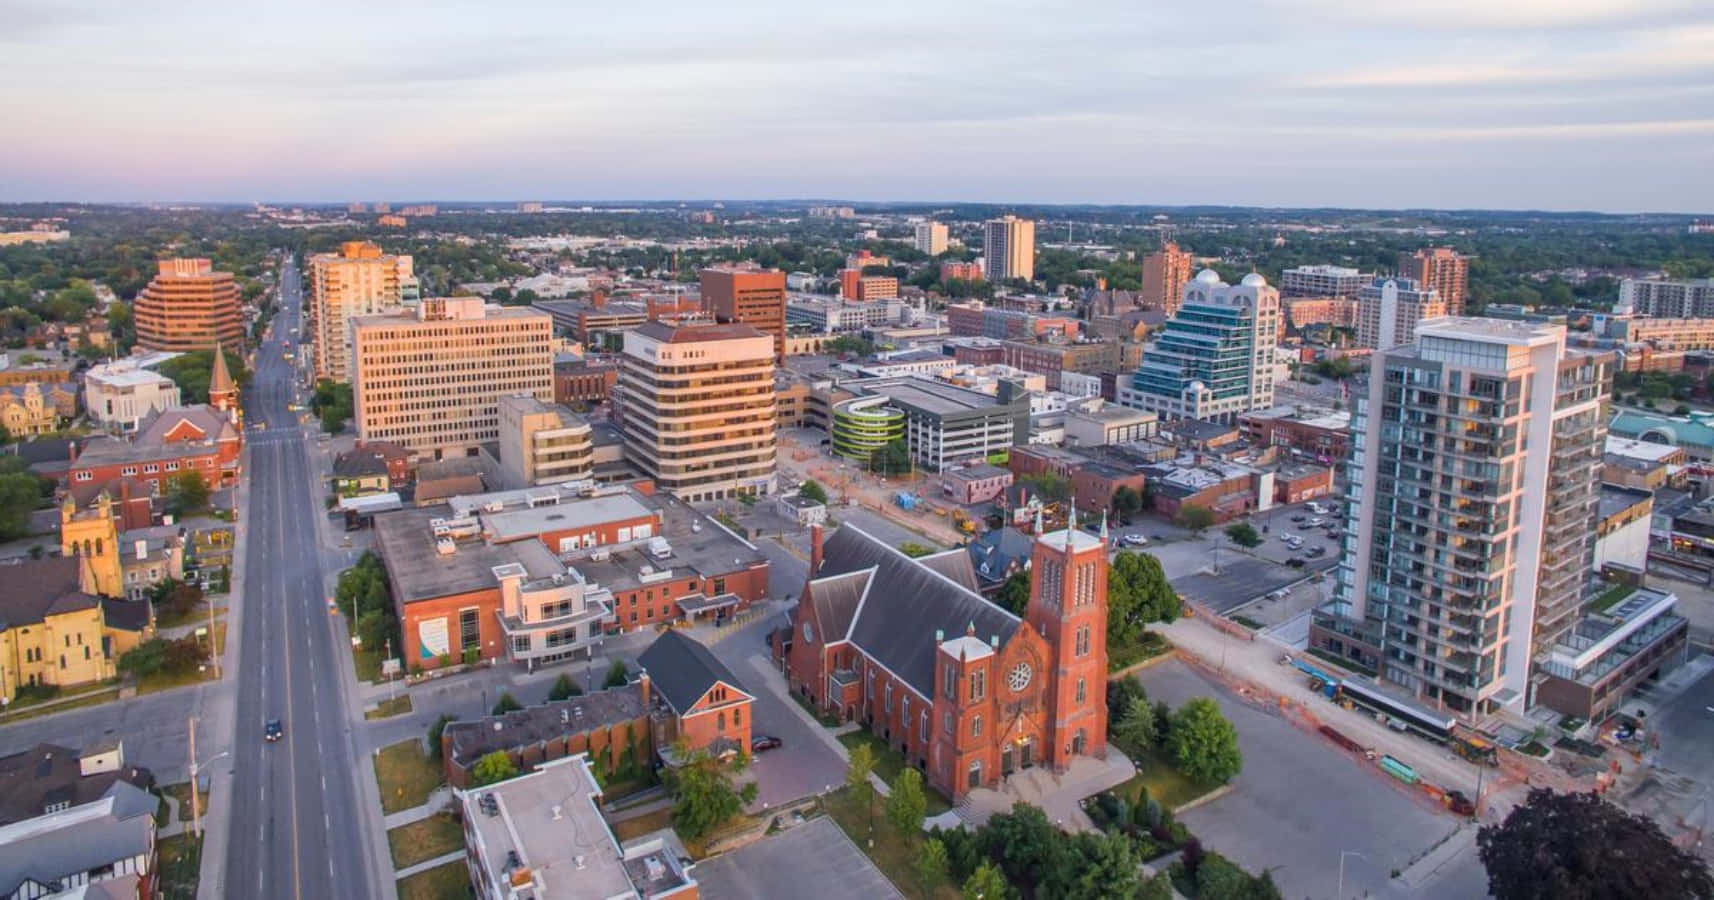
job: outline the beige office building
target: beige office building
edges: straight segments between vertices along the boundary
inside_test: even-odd
[[[774,338],[745,324],[675,326],[651,321],[625,334],[620,377],[613,394],[622,416],[621,431],[626,452],[632,463],[654,478],[659,488],[690,502],[773,493],[775,485],[777,415],[774,379]]]
[[[1558,324],[1447,316],[1417,326],[1414,343],[1375,353],[1366,393],[1354,398],[1345,543],[1334,601],[1314,613],[1310,645],[1363,663],[1432,706],[1469,718],[1534,705],[1532,672],[1563,641],[1572,641],[1593,558],[1605,427],[1602,413],[1611,381],[1613,354],[1566,350],[1566,329]]]
[[[1418,323],[1449,314],[1449,310],[1436,291],[1408,278],[1388,278],[1378,280],[1358,292],[1357,340],[1360,347],[1382,350],[1413,343]]]
[[[1181,302],[1184,285],[1191,279],[1192,255],[1180,249],[1176,243],[1168,242],[1159,251],[1146,255],[1142,264],[1141,299],[1144,307],[1164,310],[1170,315],[1176,312]]]
[[[1014,278],[1033,281],[1035,248],[1034,221],[1007,215],[1001,218],[987,221],[984,225],[984,268],[990,281],[999,282]]]
[[[415,310],[356,317],[351,322],[354,368],[353,389],[359,438],[364,441],[391,441],[434,458],[474,455],[481,444],[500,440],[499,407],[501,398],[525,392],[547,403],[553,397],[553,353],[552,318],[544,312],[518,307],[485,306],[480,297],[424,299]]]
[[[594,449],[592,429],[586,421],[563,407],[542,401],[531,393],[502,397],[499,402],[499,461],[509,489],[593,479],[594,471]]]
[[[307,267],[310,278],[310,306],[316,378],[344,382],[351,380],[351,321],[354,317],[378,314],[401,305],[404,286],[415,285],[411,256],[385,254],[375,243],[355,241],[343,244],[339,252],[309,256]]]
[[[946,251],[949,237],[948,228],[945,224],[933,221],[916,223],[914,231],[914,242],[916,251],[932,256],[937,256]]]
[[[1469,258],[1448,247],[1436,247],[1419,250],[1414,253],[1400,253],[1398,261],[1398,275],[1418,281],[1424,288],[1436,291],[1445,305],[1448,315],[1463,316],[1467,306]]]

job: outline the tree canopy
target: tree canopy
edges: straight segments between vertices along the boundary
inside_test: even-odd
[[[1546,788],[1534,788],[1501,824],[1482,826],[1477,835],[1478,853],[1487,872],[1489,892],[1499,900],[1603,900],[1638,897],[1706,899],[1714,896],[1714,881],[1704,860],[1675,846],[1652,820],[1622,810],[1592,793],[1558,793]]]
[[[1108,641],[1113,644],[1129,643],[1140,638],[1146,623],[1158,621],[1170,622],[1176,620],[1180,607],[1179,598],[1167,579],[1158,559],[1151,554],[1121,551],[1115,557],[1109,571],[1108,594]]]
[[[561,673],[556,679],[547,698],[550,701],[562,701],[584,693],[569,673]]]
[[[207,508],[210,500],[210,491],[201,473],[195,470],[186,469],[171,476],[168,487],[166,505],[167,509],[175,515],[184,516],[203,511]]]
[[[1181,507],[1175,519],[1176,524],[1193,532],[1199,534],[1214,524],[1215,518],[1213,512],[1206,507],[1192,504]]]
[[[504,750],[495,750],[478,759],[471,773],[472,782],[478,786],[491,785],[518,775],[518,769]]]
[[[917,769],[907,766],[898,775],[891,786],[891,791],[885,803],[885,812],[890,823],[903,834],[913,835],[921,830],[926,810],[926,801],[921,774]]]
[[[1173,713],[1166,739],[1168,751],[1177,769],[1194,780],[1205,783],[1224,783],[1236,775],[1243,767],[1236,731],[1212,699],[1204,697],[1190,700]]]
[[[1015,615],[1022,616],[1026,610],[1031,590],[1030,575],[1028,571],[1021,570],[1011,574],[997,591],[994,597],[995,602]]]
[[[186,405],[204,404],[208,402],[208,390],[213,371],[213,350],[200,350],[185,353],[161,363],[156,367],[158,372],[174,381],[180,389],[182,403]],[[232,378],[241,387],[248,384],[250,376],[241,354],[234,348],[223,347],[222,351]]]
[[[1254,526],[1246,522],[1239,522],[1228,526],[1224,531],[1228,538],[1236,545],[1246,548],[1254,548],[1262,543],[1262,537]]]
[[[829,498],[825,488],[814,480],[806,480],[799,488],[799,495],[806,499],[819,503],[826,504]]]
[[[674,827],[683,838],[695,840],[708,834],[740,813],[746,803],[754,799],[756,788],[755,782],[748,783],[741,792],[732,787],[732,778],[742,771],[746,761],[742,755],[730,766],[702,751],[688,754],[682,767],[663,769],[663,778],[675,801],[672,814]]]

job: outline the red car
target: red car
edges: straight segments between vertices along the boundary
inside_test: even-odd
[[[783,746],[783,741],[776,737],[764,735],[753,736],[751,745],[752,755],[757,754]]]

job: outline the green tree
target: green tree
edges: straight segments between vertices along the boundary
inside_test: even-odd
[[[41,500],[41,490],[37,479],[34,475],[21,473],[0,474],[0,540],[11,540],[29,535],[31,514]]]
[[[1164,871],[1158,871],[1155,876],[1142,884],[1138,894],[1138,900],[1174,900],[1175,894],[1170,875]]]
[[[568,673],[561,673],[556,679],[548,696],[548,701],[562,701],[583,694],[582,690]]]
[[[194,514],[207,508],[210,498],[210,491],[201,473],[191,469],[185,469],[171,476],[168,488],[166,505],[169,510],[178,516]]]
[[[1143,495],[1138,491],[1128,486],[1121,486],[1115,492],[1112,504],[1112,508],[1119,521],[1124,524],[1129,524],[1134,516],[1143,509]]]
[[[497,716],[514,711],[523,710],[523,705],[508,691],[502,691],[490,714]]]
[[[1176,524],[1199,535],[1214,524],[1215,518],[1211,510],[1203,506],[1192,504],[1181,507],[1175,520]]]
[[[1025,612],[1030,595],[1031,587],[1029,572],[1020,570],[1010,575],[995,594],[995,602],[1013,614],[1021,617]]]
[[[696,840],[708,834],[740,813],[748,799],[754,797],[755,785],[752,781],[742,793],[732,787],[732,778],[743,770],[745,761],[741,754],[733,765],[728,766],[704,752],[699,751],[684,755],[685,763],[679,767],[666,769],[663,774],[666,785],[674,800],[672,819],[675,828],[681,837]]]
[[[610,665],[603,682],[603,689],[607,689],[625,686],[628,682],[628,668],[623,660],[615,659]]]
[[[451,715],[441,714],[431,725],[428,731],[429,754],[431,758],[437,761],[442,760],[442,735],[446,726],[456,720]]]
[[[1040,497],[1046,502],[1063,502],[1069,498],[1070,486],[1068,479],[1049,473],[1025,476],[1017,481],[1028,488],[1031,493]]]
[[[1139,696],[1131,699],[1118,723],[1114,728],[1114,739],[1127,751],[1133,752],[1153,747],[1157,737],[1157,731],[1154,712],[1146,697]]]
[[[1134,898],[1139,888],[1139,863],[1130,838],[1120,834],[1095,834],[1083,833],[1073,838],[1079,861],[1075,880],[1070,891],[1065,892],[1063,896],[1115,898]]]
[[[1196,867],[1195,876],[1198,900],[1249,900],[1253,897],[1251,877],[1242,869],[1218,853],[1207,852]]]
[[[478,759],[471,773],[472,782],[477,786],[484,786],[494,784],[516,776],[519,770],[504,750],[496,750],[485,755]]]
[[[873,788],[868,778],[875,766],[876,760],[871,746],[865,742],[857,745],[850,751],[847,771],[845,779],[847,786],[855,792]]]
[[[906,555],[915,558],[929,555],[937,552],[934,548],[920,543],[907,541],[898,545],[899,550]]]
[[[1177,768],[1188,777],[1203,783],[1225,783],[1241,771],[1242,761],[1235,729],[1222,713],[1214,700],[1205,697],[1189,700],[1173,714],[1167,736],[1167,749]]]
[[[904,836],[914,835],[921,830],[926,810],[926,803],[921,774],[914,768],[906,767],[898,775],[891,786],[891,791],[885,803],[885,813],[889,822]]]
[[[909,451],[903,439],[895,439],[871,453],[869,465],[871,471],[884,475],[892,475],[909,473],[912,467]]]
[[[799,487],[799,495],[804,498],[819,503],[826,504],[829,498],[826,491],[820,484],[813,480],[807,480]]]
[[[948,858],[945,844],[940,839],[930,838],[919,844],[914,862],[915,868],[923,894],[931,893],[948,875]]]
[[[1158,559],[1151,554],[1122,551],[1116,555],[1110,568],[1108,587],[1108,641],[1112,644],[1130,643],[1140,639],[1146,623],[1158,621],[1170,622],[1176,620],[1180,607],[1179,598],[1167,579]]]
[[[989,862],[983,861],[964,883],[961,892],[962,900],[1003,900],[1011,896],[1011,891],[1002,872]]]
[[[208,388],[213,372],[213,350],[202,350],[185,353],[159,364],[156,368],[160,373],[172,379],[180,388],[182,402],[187,405],[203,404],[208,402]],[[248,383],[249,373],[237,348],[222,348],[229,372],[240,388]]]
[[[1230,525],[1225,529],[1225,533],[1232,543],[1245,548],[1253,548],[1262,544],[1262,538],[1254,526],[1246,522],[1241,522]]]
[[[1560,793],[1536,787],[1500,824],[1483,826],[1477,834],[1478,853],[1488,876],[1488,891],[1499,900],[1544,900],[1637,897],[1714,898],[1714,881],[1704,860],[1674,845],[1651,819],[1624,811],[1592,793]]]

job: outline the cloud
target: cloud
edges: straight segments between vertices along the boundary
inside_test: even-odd
[[[1684,21],[1687,17],[1707,15],[1707,4],[1701,0],[1265,0],[1265,4],[1283,13],[1291,12],[1326,23],[1340,22],[1360,26],[1410,27],[1430,31],[1452,31],[1475,32],[1497,30],[1535,31],[1545,29],[1584,28],[1643,22]]]

